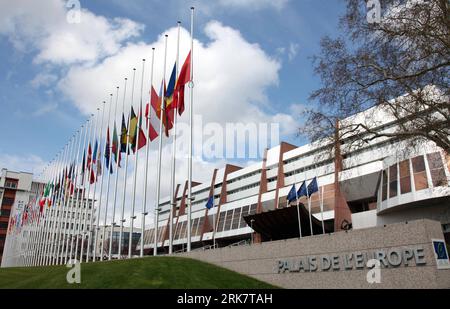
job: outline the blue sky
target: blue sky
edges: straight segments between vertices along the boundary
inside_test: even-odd
[[[180,1],[176,0],[164,1],[145,0],[125,1],[81,1],[81,8],[98,19],[104,17],[114,30],[122,24],[114,24],[114,18],[126,19],[138,26],[123,38],[117,39],[117,46],[99,53],[90,60],[70,59],[65,55],[63,60],[48,52],[42,44],[52,32],[52,10],[45,12],[51,17],[40,16],[45,21],[50,20],[46,30],[50,34],[33,32],[31,19],[42,20],[35,14],[45,14],[38,10],[27,12],[25,1],[1,1],[0,2],[0,60],[0,97],[1,115],[0,128],[3,133],[0,145],[0,167],[36,172],[59,151],[78,127],[86,120],[87,112],[67,89],[71,87],[70,83],[61,88],[60,81],[66,79],[71,70],[88,67],[93,68],[124,50],[131,44],[156,42],[161,34],[175,26],[177,20],[182,20],[184,28],[189,26],[189,7],[193,4],[196,8],[195,38],[207,46],[212,40],[204,31],[212,21],[217,21],[219,30],[212,31],[217,35],[226,27],[236,30],[250,46],[257,44],[266,58],[277,62],[276,76],[273,81],[265,81],[259,86],[265,93],[264,103],[257,106],[266,115],[284,114],[300,120],[296,112],[304,106],[310,93],[320,85],[320,81],[314,75],[310,57],[318,52],[320,38],[325,35],[337,36],[338,17],[345,9],[344,2],[339,0],[282,0],[274,1],[256,0]],[[305,143],[290,130],[284,130],[281,139],[299,145]],[[67,2],[60,0],[40,1],[53,7]],[[98,89],[106,94],[113,89]],[[105,40],[100,40],[97,44],[104,44]],[[241,91],[247,91],[244,84]],[[78,38],[86,33],[81,31]],[[105,85],[99,82],[98,88]],[[24,17],[19,18],[19,11]]]

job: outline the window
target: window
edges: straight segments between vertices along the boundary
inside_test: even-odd
[[[384,202],[387,198],[387,170],[384,170],[383,173],[383,186],[381,188],[381,198]]]
[[[247,225],[243,217],[247,216],[250,208],[250,206],[246,206],[242,208],[241,218],[239,228],[243,228],[247,226]]]
[[[228,210],[225,217],[225,222],[224,231],[230,230],[231,226],[231,224],[233,216],[233,210]]]
[[[219,216],[219,218],[217,230],[219,232],[223,231],[224,223],[225,216],[226,212],[221,212]]]
[[[199,220],[198,227],[195,234],[193,235],[196,236],[200,236],[202,233],[203,226],[205,218],[203,217],[199,218]]]
[[[397,196],[397,164],[393,165],[389,168],[389,197],[391,198]]]
[[[446,186],[447,184],[447,179],[445,173],[444,167],[441,156],[439,152],[436,152],[431,154],[427,154],[427,158],[431,176],[433,185],[435,187],[442,186]]]
[[[409,164],[409,160],[406,160],[399,163],[400,175],[400,184],[401,194],[403,194],[411,192],[411,181]]]
[[[197,227],[198,229],[199,218],[195,218],[193,221],[192,225],[191,234],[191,235],[195,236],[196,235]]]
[[[427,177],[425,167],[424,157],[423,156],[419,156],[412,159],[413,170],[414,176],[415,189],[418,190],[422,190],[428,188]]]
[[[6,222],[0,222],[0,229],[7,229],[8,227],[8,223]]]
[[[249,214],[252,215],[256,213],[256,210],[257,206],[255,203],[253,206],[252,204],[250,210]]]
[[[241,215],[242,208],[238,208],[234,210],[233,221],[231,229],[237,229],[239,227],[239,223]]]

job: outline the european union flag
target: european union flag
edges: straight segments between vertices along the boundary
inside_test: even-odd
[[[304,181],[299,189],[297,193],[297,197],[299,198],[303,196],[307,196],[306,183],[305,181]]]
[[[307,190],[308,196],[309,197],[316,192],[318,192],[318,188],[317,177],[315,177],[308,186]]]
[[[205,206],[208,209],[210,209],[214,207],[214,199],[212,195],[211,198],[210,196]]]
[[[296,189],[295,184],[294,184],[288,194],[287,197],[288,202],[291,203],[292,201],[296,201],[297,197],[296,193]]]

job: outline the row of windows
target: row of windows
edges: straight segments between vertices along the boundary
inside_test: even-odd
[[[256,209],[257,205],[254,204],[250,206],[245,206],[241,208],[237,208],[229,210],[225,212],[221,212],[219,216],[217,227],[217,232],[219,232],[243,228],[247,225],[243,217],[248,215],[252,215],[256,213]]]
[[[227,184],[229,184],[246,179],[247,178],[249,178],[260,174],[262,172],[260,171],[255,171],[255,172],[238,177],[227,181]]]
[[[392,198],[398,195],[398,182],[400,182],[400,194],[405,194],[412,191],[412,183],[413,183],[416,191],[427,189],[429,187],[425,161],[424,156],[418,156],[411,159],[405,160],[391,166],[383,171],[382,178],[382,200],[385,201],[388,197]],[[447,184],[447,179],[441,156],[439,152],[434,152],[436,153],[427,154],[426,157],[433,187],[446,186]]]
[[[259,181],[258,183],[256,183],[249,185],[241,187],[237,189],[228,191],[227,193],[230,195],[247,190],[257,187],[261,186]]]
[[[219,218],[215,218],[217,221],[217,232],[225,231],[242,228],[246,227],[246,223],[243,217],[249,215],[255,214],[257,205],[255,203],[254,205],[233,209],[220,213]],[[205,222],[205,217],[200,217],[192,220],[191,227],[191,237],[201,236],[203,227]],[[183,239],[187,237],[187,220],[176,224],[174,228],[174,240]],[[144,242],[147,244],[154,242],[154,229],[151,229],[144,232]],[[158,227],[158,242],[163,241],[163,235],[166,225]],[[212,228],[214,224],[214,215],[209,215],[207,219]]]

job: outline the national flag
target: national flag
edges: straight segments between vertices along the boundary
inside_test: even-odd
[[[309,197],[313,194],[317,192],[318,192],[318,188],[317,177],[315,177],[308,186],[307,188],[308,196]]]
[[[85,172],[86,162],[85,155],[85,151],[83,151],[82,167],[81,168],[81,183],[83,186]]]
[[[122,114],[122,118],[121,135],[121,147],[120,152],[125,153],[126,153],[127,145],[127,134],[128,132],[125,120],[125,118],[124,114]]]
[[[157,93],[153,86],[152,85],[151,94],[151,99],[150,103],[158,119],[160,119],[161,109],[161,97]],[[146,114],[148,115],[147,111]]]
[[[91,169],[90,178],[90,184],[94,184],[95,182],[95,175],[93,169]]]
[[[214,207],[214,197],[212,196],[211,195],[208,199],[208,200],[205,206],[208,210]]]
[[[295,201],[297,200],[297,194],[295,184],[294,184],[289,192],[287,196],[287,199],[288,203],[292,203],[290,202]]]
[[[165,134],[168,138],[169,134],[169,130],[172,129],[173,125],[173,110],[169,110],[168,112],[161,110],[161,99],[163,95],[163,92],[166,93],[165,88],[165,83],[166,82],[162,81],[158,100],[158,104],[155,104],[157,108],[156,113],[159,119],[161,119],[161,114],[163,115],[162,120],[165,130]],[[164,102],[166,102],[165,99]]]
[[[297,192],[297,198],[301,198],[303,196],[307,196],[307,192],[306,181],[304,181]]]
[[[109,167],[111,175],[113,172],[113,168],[111,163],[110,165],[110,139],[109,128],[108,126],[107,132],[107,136],[105,150],[105,161],[108,169]]]
[[[173,97],[175,89],[176,79],[176,63],[175,63],[170,77],[169,82],[167,89],[165,93],[165,105],[166,111],[168,111],[174,108],[173,101]]]
[[[160,125],[159,121],[156,120],[160,118],[158,114],[158,108],[154,106],[158,105],[159,98],[153,86],[152,85],[151,94],[151,101],[146,106],[145,114],[148,137],[150,141],[151,142],[157,138],[158,134],[156,130]],[[155,112],[154,114],[150,112],[150,104]]]
[[[174,108],[177,108],[179,115],[181,116],[184,111],[185,107],[184,106],[184,95],[185,85],[190,81],[191,75],[191,53],[190,51],[181,69],[175,88],[174,96],[173,101]]]
[[[97,160],[98,148],[98,143],[97,138],[95,142],[94,149],[92,159],[94,164],[96,164]]]
[[[97,166],[97,178],[102,175],[102,165],[101,161],[102,163],[101,156],[102,158],[101,153],[101,148],[98,153]]]
[[[92,151],[91,144],[89,141],[88,147],[87,164],[87,170],[90,170],[91,169],[92,157]]]
[[[139,140],[135,142],[134,144],[136,144],[136,142],[138,142],[138,150],[139,150],[145,146],[147,142],[145,134],[143,130],[142,129],[142,119],[143,115],[142,110],[142,105],[141,103],[139,114],[139,121],[138,125],[139,135]]]
[[[137,130],[138,119],[134,111],[133,105],[131,108],[130,122],[129,125],[129,141],[134,153],[135,147],[136,146],[132,143],[135,143],[136,132]]]
[[[115,162],[119,164],[118,165],[120,168],[121,154],[118,147],[119,147],[119,142],[117,133],[116,124],[114,124],[113,136],[112,143],[112,152],[114,156]]]

